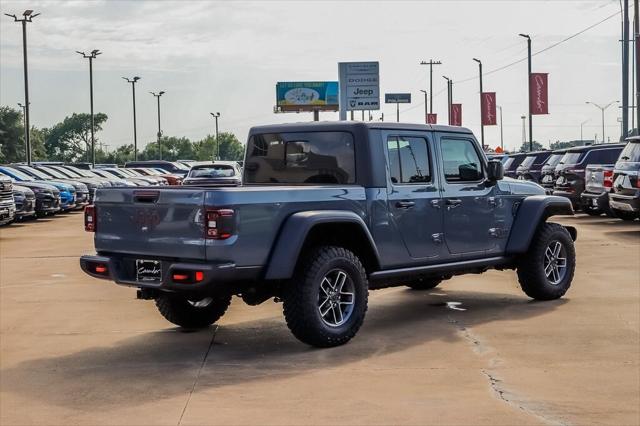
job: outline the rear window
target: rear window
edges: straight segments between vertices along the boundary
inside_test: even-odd
[[[635,162],[640,162],[640,142],[629,142],[622,151],[618,160],[620,161]]]
[[[192,168],[189,174],[189,177],[196,178],[217,178],[232,177],[235,175],[235,171],[232,166],[222,165],[213,165],[206,167]]]
[[[252,136],[248,143],[244,178],[246,184],[355,184],[355,154],[353,136],[347,132],[301,132],[295,133],[261,134]]]

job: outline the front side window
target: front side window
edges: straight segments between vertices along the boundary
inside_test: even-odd
[[[302,132],[298,133],[285,133],[259,134],[251,136],[248,143],[244,177],[245,183],[252,184],[352,184],[356,182],[355,169],[355,153],[353,137],[349,132]]]
[[[405,184],[422,183],[426,183],[431,182],[431,172],[429,160],[429,153],[426,139],[418,137],[396,136],[388,138],[387,146],[389,161],[390,181],[395,184],[401,183]]]
[[[482,165],[481,159],[476,150],[473,142],[466,139],[449,139],[443,138],[441,141],[441,147],[445,179],[449,182],[464,182],[481,180],[483,176]]]

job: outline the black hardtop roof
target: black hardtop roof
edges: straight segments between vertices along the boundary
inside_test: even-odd
[[[325,121],[323,122],[307,122],[275,124],[255,126],[250,129],[249,135],[265,133],[294,132],[325,131],[344,131],[370,129],[406,130],[421,131],[430,131],[472,134],[471,130],[463,127],[440,125],[433,125],[410,123],[382,122],[364,122],[342,121]]]
[[[139,164],[141,168],[142,167],[147,164],[159,163],[162,164],[173,164],[173,162],[172,161],[164,160],[139,160],[137,161],[130,161],[125,163],[125,167],[128,165],[135,165]]]
[[[623,143],[609,143],[605,144],[602,144],[582,146],[569,148],[565,151],[569,153],[583,152],[592,150],[612,148],[623,148],[627,145]]]
[[[547,150],[543,150],[541,151],[535,151],[526,153],[527,156],[535,156],[545,154],[550,154],[554,151]]]
[[[640,142],[640,136],[633,136],[626,138],[625,141],[637,143]]]
[[[527,156],[531,153],[526,152],[528,153],[513,153],[509,154],[509,157],[516,157]]]

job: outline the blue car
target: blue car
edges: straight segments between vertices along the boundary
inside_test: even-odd
[[[48,180],[45,182],[57,188],[60,192],[60,207],[61,211],[68,211],[74,209],[76,206],[76,190],[71,184],[53,180]],[[6,166],[0,166],[0,172],[12,178],[17,182],[35,182],[35,179],[19,170]]]

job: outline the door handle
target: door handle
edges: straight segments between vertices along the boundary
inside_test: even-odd
[[[462,200],[458,199],[447,199],[446,201],[446,205],[450,208],[454,208],[458,206],[462,203]]]
[[[398,208],[407,209],[411,208],[415,206],[415,202],[411,201],[399,201],[394,205]]]

